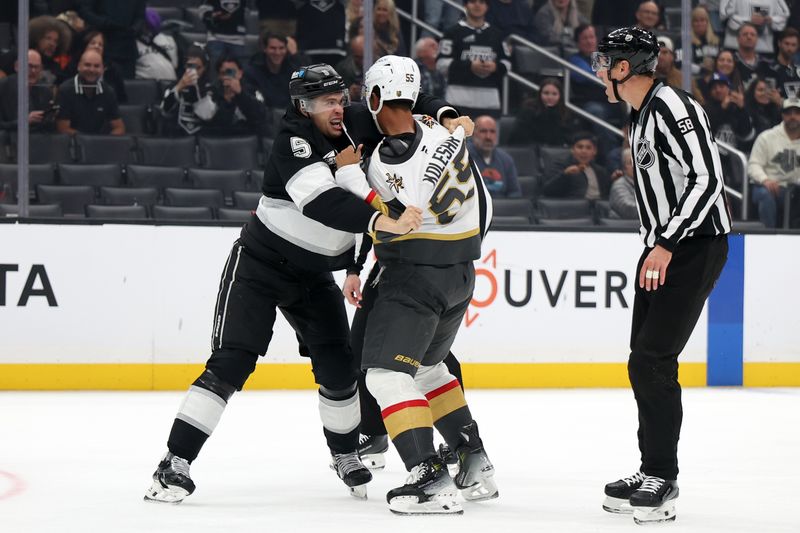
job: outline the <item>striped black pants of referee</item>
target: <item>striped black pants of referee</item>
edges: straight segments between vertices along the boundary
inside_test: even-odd
[[[682,420],[681,388],[678,379],[678,357],[684,348],[697,322],[705,302],[722,270],[727,258],[728,244],[726,235],[711,237],[693,237],[682,239],[675,249],[667,270],[665,284],[652,292],[639,287],[638,280],[643,263],[651,249],[646,248],[637,265],[631,336],[631,352],[628,364],[629,377],[637,404],[639,421],[638,437],[643,473],[669,480],[678,479],[677,448]]]

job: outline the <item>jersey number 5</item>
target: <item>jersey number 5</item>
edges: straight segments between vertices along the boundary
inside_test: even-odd
[[[290,141],[290,145],[292,152],[295,157],[302,158],[306,158],[310,157],[311,153],[311,148],[309,144],[305,139],[298,137],[291,137]]]
[[[453,166],[455,170],[455,183],[452,182],[453,177],[450,170],[446,170],[433,193],[428,208],[436,216],[438,224],[444,225],[450,223],[455,217],[459,207],[467,200],[473,197],[475,192],[474,187],[470,188],[466,193],[458,186],[466,184],[474,177],[469,164],[469,158],[465,151],[466,144],[462,144],[461,152],[457,156]]]

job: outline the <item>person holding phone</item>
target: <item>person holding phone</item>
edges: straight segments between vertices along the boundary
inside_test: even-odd
[[[57,108],[53,101],[53,88],[41,83],[42,71],[42,58],[38,51],[31,49],[28,53],[28,72],[27,76],[29,92],[29,131],[33,133],[50,132],[54,131],[54,124]],[[0,129],[16,132],[18,123],[17,106],[18,102],[17,87],[18,72],[2,80],[0,84]],[[15,62],[14,67],[16,71],[19,65]]]
[[[721,19],[726,23],[725,32],[724,47],[730,49],[737,49],[737,36],[742,25],[746,23],[752,24],[757,29],[758,39],[755,51],[760,54],[765,54],[771,56],[775,55],[774,42],[774,33],[785,29],[790,12],[786,0],[761,0],[757,6],[749,0],[721,0],[719,10]]]

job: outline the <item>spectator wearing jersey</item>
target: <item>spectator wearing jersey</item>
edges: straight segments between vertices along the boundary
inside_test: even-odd
[[[537,99],[532,107],[524,108],[518,113],[513,125],[508,144],[517,145],[525,145],[540,144],[556,146],[566,146],[578,128],[579,122],[566,107],[564,100],[561,82],[555,78],[546,78],[541,83]]]
[[[243,83],[244,73],[240,61],[234,57],[222,58],[217,62],[217,79],[212,86],[210,95],[213,103],[211,107],[210,118],[201,117],[203,121],[202,135],[221,136],[233,136],[252,135],[267,136],[269,132],[267,122],[266,108],[264,104],[264,99],[259,91],[250,87]]]
[[[420,70],[421,76],[420,91],[440,98],[444,97],[447,84],[446,78],[436,67],[436,63],[439,50],[439,45],[437,41],[431,37],[423,37],[417,41],[415,48],[416,56],[416,62]]]
[[[161,18],[157,11],[151,8],[147,8],[145,14],[145,26],[138,36],[136,41],[138,53],[138,58],[136,64],[136,79],[176,80],[179,63],[178,49],[176,41],[172,36],[161,32]]]
[[[477,165],[483,177],[484,182],[492,197],[506,197],[510,198],[521,197],[521,189],[518,182],[516,165],[510,155],[502,149],[497,147],[498,141],[497,123],[491,116],[486,115],[476,118],[473,134],[467,145],[470,155]]]
[[[782,99],[780,93],[774,88],[765,79],[757,78],[750,86],[745,94],[745,108],[750,116],[755,132],[756,136],[780,123],[782,115],[781,112]]]
[[[745,23],[740,26],[738,33],[738,48],[734,55],[737,69],[746,90],[753,79],[757,77],[759,72],[763,70],[763,59],[756,49],[756,45],[758,41],[758,36],[756,26],[751,23]]]
[[[204,0],[199,9],[199,13],[205,25],[207,32],[206,50],[213,65],[222,57],[229,57],[242,58],[246,57],[245,38],[246,33],[245,16],[246,2],[242,1],[216,0]]]
[[[42,63],[41,56],[38,51],[32,49],[28,51],[28,64],[27,83],[29,98],[29,112],[28,117],[29,131],[33,133],[54,131],[55,110],[54,105],[54,92],[52,87],[40,84],[42,72]],[[0,129],[9,131],[16,132],[18,124],[18,99],[17,86],[19,73],[15,73],[2,80],[0,84]],[[18,70],[19,65],[15,61],[13,69]]]
[[[774,55],[774,32],[780,32],[785,28],[790,12],[785,0],[760,0],[756,2],[749,0],[720,0],[720,14],[726,25],[725,30],[724,47],[729,48],[735,48],[740,37],[738,33],[744,24],[751,24],[756,34],[755,51],[761,54]]]
[[[781,33],[778,43],[778,53],[775,61],[771,63],[763,62],[759,68],[759,75],[766,80],[771,86],[776,88],[782,98],[797,97],[800,93],[800,67],[794,61],[794,57],[797,52],[800,41],[800,31],[790,27]]]
[[[622,165],[622,172],[620,176],[614,180],[610,188],[609,201],[611,212],[610,211],[611,218],[627,219],[638,220],[638,208],[635,193],[635,186],[633,170],[632,155],[630,148],[624,148],[621,153]]]
[[[256,0],[256,7],[258,11],[262,34],[264,31],[279,35],[296,35],[297,15],[293,0]]]
[[[752,200],[757,208],[759,220],[768,228],[776,228],[783,208],[789,184],[800,184],[800,100],[788,98],[782,104],[782,123],[760,134],[754,144],[748,164],[748,174],[754,183]]]
[[[102,80],[104,65],[102,55],[94,49],[88,49],[82,55],[78,65],[78,74],[60,85],[57,100],[59,106],[56,123],[58,133],[74,134],[78,133],[124,135],[125,126],[120,116],[117,99],[113,89]]]
[[[447,78],[446,100],[458,108],[464,114],[475,116],[485,114],[499,118],[501,111],[501,102],[500,98],[503,77],[510,67],[509,52],[504,42],[504,35],[500,30],[487,23],[485,18],[488,7],[486,0],[464,0],[467,17],[446,31],[440,41],[437,67]]]
[[[105,49],[105,54],[109,61],[115,65],[124,79],[134,79],[138,52],[136,41],[136,37],[145,24],[145,0],[77,0],[78,13],[88,26],[103,32],[106,38]]]
[[[289,81],[292,72],[298,65],[295,59],[288,51],[288,38],[282,35],[272,33],[267,30],[262,32],[259,40],[261,51],[253,55],[245,68],[244,77],[245,82],[259,91],[264,98],[266,105],[271,108],[284,108],[290,106],[289,88]]]
[[[544,180],[542,191],[545,196],[561,198],[583,198],[594,201],[608,198],[611,182],[610,174],[605,168],[596,162],[598,150],[596,137],[588,132],[579,132],[574,136],[572,145],[570,158],[558,168],[550,169]]]
[[[574,34],[575,29],[582,24],[590,22],[578,11],[575,0],[549,0],[546,4],[540,8],[535,17],[535,31],[539,44],[550,47],[560,47],[561,50],[573,44]]]
[[[364,45],[364,38],[362,34],[351,38],[349,45],[350,52],[346,58],[338,63],[335,67],[336,72],[342,77],[343,81],[348,88],[351,101],[360,101],[361,97],[364,73],[363,70]]]
[[[720,41],[711,24],[708,9],[701,5],[694,8],[691,13],[692,67],[692,76],[697,77],[714,71],[713,63],[720,50]],[[680,70],[684,55],[683,47],[675,51],[675,62]]]
[[[486,15],[486,20],[493,26],[501,30],[505,35],[516,34],[529,40],[536,41],[538,37],[536,33],[534,21],[534,13],[529,4],[526,0],[488,0],[488,11]]]
[[[707,112],[714,138],[727,143],[739,149],[746,149],[748,145],[754,138],[754,130],[748,113],[744,108],[744,96],[741,92],[732,90],[730,80],[724,74],[714,73],[709,85],[709,96],[704,106]]]
[[[297,31],[295,35],[299,49],[311,58],[313,63],[326,63],[333,66],[346,57],[345,46],[345,33],[346,29],[345,16],[345,8],[348,0],[295,0],[295,5],[297,9]]]
[[[79,44],[77,52],[65,71],[71,77],[78,73],[78,64],[84,52],[91,49],[97,51],[103,58],[104,70],[102,75],[102,79],[105,84],[111,86],[114,90],[118,103],[127,103],[127,96],[124,84],[123,76],[116,65],[109,60],[106,53],[106,39],[102,32],[95,30],[90,30],[83,34]]]
[[[194,135],[202,129],[204,119],[208,119],[212,115],[208,112],[211,107],[210,95],[211,87],[209,76],[209,59],[206,50],[198,46],[192,46],[187,50],[183,73],[175,85],[165,91],[160,104],[160,109],[164,117],[163,125],[165,135],[170,136]]]

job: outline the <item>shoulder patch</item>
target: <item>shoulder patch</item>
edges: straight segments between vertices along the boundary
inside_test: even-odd
[[[310,144],[304,138],[294,136],[290,138],[290,145],[292,152],[295,157],[302,158],[309,158],[312,152]]]
[[[677,125],[681,133],[685,135],[694,130],[695,128],[692,119],[689,117],[687,117],[678,121],[677,120]]]

